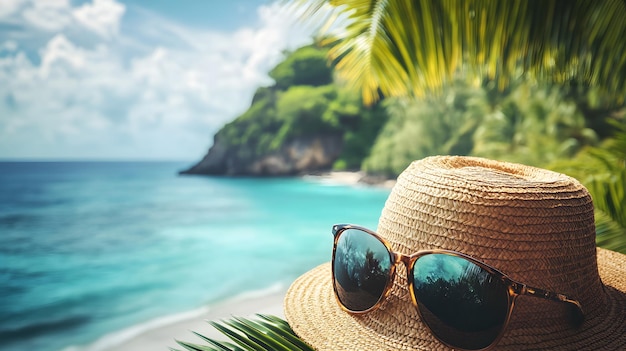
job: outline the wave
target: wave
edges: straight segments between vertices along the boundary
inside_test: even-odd
[[[74,345],[62,349],[62,351],[103,351],[112,349],[123,344],[144,333],[188,320],[195,319],[207,314],[211,310],[211,306],[204,306],[199,308],[175,314],[168,315],[160,317],[117,331],[104,335],[92,343],[87,345],[80,346]],[[227,300],[215,303],[214,306],[231,302],[237,302],[253,300],[279,293],[285,290],[285,285],[281,283],[276,283],[268,287],[262,289],[243,292]]]
[[[262,289],[246,291],[234,296],[230,301],[243,301],[256,299],[275,294],[280,293],[286,289],[285,283],[277,282],[272,285]]]
[[[13,328],[4,329],[0,328],[0,341],[8,343],[46,334],[57,333],[61,331],[71,330],[72,329],[80,326],[86,323],[90,320],[90,317],[86,315],[74,315],[76,316],[71,316],[61,319],[51,319]]]

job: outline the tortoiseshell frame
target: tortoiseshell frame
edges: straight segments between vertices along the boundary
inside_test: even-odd
[[[412,302],[416,309],[420,319],[424,320],[418,307],[418,302],[415,296],[412,277],[414,265],[418,258],[430,254],[444,254],[463,258],[479,266],[504,283],[508,292],[508,309],[506,319],[499,334],[490,345],[482,349],[468,351],[485,351],[495,347],[502,337],[508,325],[517,297],[521,295],[525,295],[573,305],[580,316],[584,316],[581,304],[577,301],[561,294],[537,288],[515,281],[495,268],[472,257],[456,251],[440,249],[426,250],[421,250],[410,255],[394,252],[388,242],[373,231],[357,225],[345,224],[338,224],[333,226],[332,231],[334,238],[332,261],[333,287],[338,304],[344,311],[355,314],[363,314],[377,309],[390,294],[395,276],[396,266],[401,262],[405,265],[407,273],[407,281]],[[361,311],[352,311],[342,304],[338,296],[334,276],[334,262],[338,239],[341,233],[349,229],[355,229],[366,233],[376,238],[386,247],[392,261],[392,265],[389,273],[390,277],[381,297],[371,308]],[[426,323],[423,323],[439,341],[448,346],[460,350],[468,350],[451,345],[437,337]]]

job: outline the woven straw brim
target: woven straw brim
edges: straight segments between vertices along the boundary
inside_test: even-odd
[[[428,330],[421,322],[405,291],[394,291],[386,302],[377,310],[364,315],[352,315],[344,311],[338,306],[332,287],[331,267],[328,262],[306,273],[294,282],[286,294],[284,305],[285,316],[295,333],[317,350],[323,351],[358,350],[450,350],[432,336]],[[571,333],[562,333],[562,326],[556,326],[554,331],[536,328],[531,325],[516,325],[515,330],[508,330],[495,349],[498,350],[626,350],[626,255],[598,248],[597,256],[599,272],[604,285],[606,308],[601,315],[597,314]],[[522,305],[534,303],[536,299],[529,297],[519,297],[516,308],[523,309]]]

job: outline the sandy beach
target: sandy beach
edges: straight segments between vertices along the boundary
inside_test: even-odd
[[[199,337],[192,333],[196,332],[208,337],[220,340],[227,340],[225,336],[212,327],[207,321],[217,321],[234,316],[239,317],[253,317],[256,313],[273,315],[284,318],[283,307],[283,301],[286,287],[274,288],[269,292],[261,292],[242,295],[215,305],[176,315],[163,317],[133,328],[110,334],[83,348],[76,348],[82,351],[100,351],[141,350],[166,351],[170,348],[184,349],[175,342],[177,340],[206,345]]]
[[[395,185],[396,180],[377,177],[367,176],[364,172],[358,171],[333,171],[317,174],[305,175],[303,179],[310,179],[335,184],[355,186],[372,186],[390,189]]]

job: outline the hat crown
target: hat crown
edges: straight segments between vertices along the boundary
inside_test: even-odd
[[[385,205],[379,222],[378,233],[390,241],[395,250],[409,254],[424,249],[446,249],[462,252],[493,266],[522,283],[570,295],[588,307],[599,305],[598,296],[602,286],[597,269],[593,204],[588,191],[575,179],[555,172],[517,164],[487,160],[483,158],[438,156],[415,161],[400,175]]]

